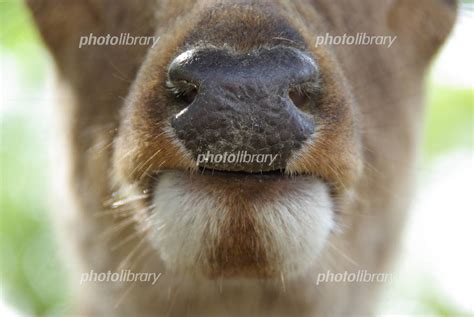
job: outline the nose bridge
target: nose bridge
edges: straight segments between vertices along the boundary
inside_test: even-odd
[[[226,50],[208,49],[210,50],[190,50],[181,54],[171,63],[168,74],[171,81],[176,80],[184,80],[198,84],[207,83],[214,81],[223,82],[237,82],[241,83],[257,79],[259,82],[278,87],[306,81],[318,74],[318,68],[315,62],[307,55],[293,48],[287,47],[277,47],[275,48],[265,48],[249,53],[236,54]]]
[[[226,67],[215,69],[212,74],[205,75],[203,80],[198,84],[203,87],[209,86],[214,87],[219,86],[229,91],[235,92],[245,96],[250,93],[260,91],[260,94],[255,93],[251,95],[254,97],[260,95],[279,93],[287,90],[290,84],[290,79],[286,73],[278,72],[271,68],[271,65],[266,64],[258,65],[246,65],[246,60],[244,60],[240,63],[237,63],[231,67],[228,64]]]

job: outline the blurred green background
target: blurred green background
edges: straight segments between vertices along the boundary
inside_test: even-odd
[[[1,298],[0,315],[6,312],[17,311],[21,314],[48,316],[63,315],[68,306],[69,294],[64,267],[59,260],[54,234],[48,216],[48,200],[55,193],[48,192],[48,142],[51,118],[51,97],[44,91],[48,88],[46,80],[51,68],[51,61],[41,45],[37,34],[21,1],[0,1],[0,60],[1,66],[0,159],[0,268]],[[461,87],[431,80],[428,86],[428,109],[422,166],[429,166],[438,158],[460,149],[466,149],[472,153],[474,96],[472,83]],[[435,316],[455,316],[467,311],[455,305],[433,281],[421,281],[419,285],[408,285],[417,303],[417,312]],[[405,286],[401,285],[402,294]]]

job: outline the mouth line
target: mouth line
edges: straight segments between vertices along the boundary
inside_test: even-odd
[[[239,171],[232,171],[208,168],[199,166],[196,170],[180,170],[174,169],[166,170],[162,170],[153,174],[153,177],[147,178],[140,187],[147,191],[152,191],[161,178],[163,174],[170,173],[178,173],[188,177],[190,180],[203,181],[207,184],[218,186],[225,184],[226,186],[233,183],[237,186],[252,186],[263,183],[276,184],[274,183],[288,184],[296,182],[313,180],[318,179],[323,181],[320,177],[314,174],[302,172],[289,172],[285,169],[279,170],[257,172]]]
[[[253,172],[243,171],[232,171],[216,169],[212,169],[203,167],[198,167],[196,173],[200,175],[213,176],[219,177],[238,178],[266,179],[293,178],[301,176],[311,176],[306,174],[293,174],[291,175],[287,173],[285,169],[268,171]]]

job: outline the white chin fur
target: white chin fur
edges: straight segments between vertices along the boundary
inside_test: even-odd
[[[151,241],[170,270],[182,273],[198,273],[208,266],[209,252],[219,240],[222,233],[220,227],[230,209],[226,204],[225,197],[221,197],[206,186],[198,188],[188,182],[187,175],[177,172],[169,172],[161,175],[155,190],[154,203],[156,207],[151,218]],[[257,233],[267,255],[267,262],[275,269],[286,275],[291,275],[303,272],[315,263],[334,225],[333,214],[333,205],[327,185],[316,179],[305,178],[294,182],[291,193],[279,195],[267,203],[255,202],[255,225]]]

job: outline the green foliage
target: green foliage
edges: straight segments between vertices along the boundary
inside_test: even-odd
[[[47,147],[45,143],[46,137],[43,130],[30,119],[17,115],[13,116],[2,117],[1,121],[0,158],[0,249],[0,272],[2,285],[5,289],[7,298],[11,303],[25,311],[39,315],[54,315],[66,300],[65,286],[65,276],[61,265],[58,260],[47,207],[48,188],[47,161]]]
[[[1,58],[4,59],[4,55],[9,56],[15,56],[17,60],[22,62],[21,75],[32,84],[42,81],[45,68],[45,53],[40,44],[39,36],[31,21],[31,17],[27,10],[24,1],[18,0],[0,0],[0,50]],[[2,64],[5,62],[2,60]]]
[[[26,43],[33,43],[38,44],[38,36],[31,23],[30,22],[30,16],[25,7],[24,1],[16,0],[2,0],[0,3],[0,46],[4,47],[11,50],[14,50],[20,54],[29,53],[22,50],[22,46]]]
[[[462,89],[450,87],[431,86],[428,91],[428,103],[426,127],[424,147],[424,152],[427,158],[431,158],[459,147],[468,147],[472,149],[473,144],[474,104],[474,90],[466,88]]]

